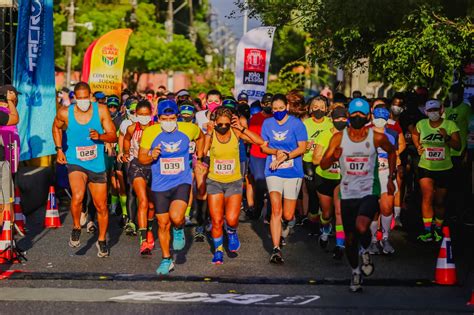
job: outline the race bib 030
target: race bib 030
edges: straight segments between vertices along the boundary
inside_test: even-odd
[[[215,174],[220,175],[232,175],[234,174],[235,166],[235,159],[215,159],[214,162],[214,170]]]

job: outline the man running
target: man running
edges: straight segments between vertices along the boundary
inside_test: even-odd
[[[71,212],[73,219],[73,228],[68,246],[75,248],[80,246],[80,236],[81,232],[80,219],[83,199],[85,194],[87,184],[92,196],[93,201],[97,209],[97,215],[99,227],[99,235],[96,245],[98,249],[98,257],[109,257],[109,251],[106,241],[106,236],[108,225],[107,192],[107,179],[105,170],[104,143],[112,143],[117,142],[116,130],[106,105],[100,105],[96,102],[90,102],[91,92],[89,85],[83,81],[75,85],[74,91],[77,102],[74,106],[61,107],[58,111],[54,121],[52,131],[57,153],[57,163],[62,164],[67,164],[69,180],[72,194],[71,203]],[[62,133],[64,129],[67,137],[67,148],[62,148]]]
[[[340,186],[342,219],[346,237],[346,253],[349,263],[352,268],[352,274],[350,288],[352,292],[360,291],[362,280],[361,271],[366,276],[373,274],[374,268],[368,249],[370,242],[370,235],[369,226],[375,214],[379,209],[378,199],[380,194],[380,184],[378,176],[377,159],[377,148],[381,148],[388,154],[389,173],[387,187],[387,193],[393,196],[395,189],[393,181],[396,177],[396,159],[395,150],[385,135],[380,133],[375,133],[372,129],[365,126],[369,122],[370,106],[364,99],[356,98],[349,103],[349,126],[344,130],[334,135],[320,164],[321,169],[328,169],[339,160],[341,172],[341,182]],[[359,264],[359,240],[362,246],[361,253],[362,266]]]

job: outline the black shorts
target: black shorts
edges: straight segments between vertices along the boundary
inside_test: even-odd
[[[435,187],[442,188],[448,188],[448,187],[450,180],[451,174],[451,170],[437,171],[431,171],[424,168],[419,167],[418,169],[419,179],[425,178],[429,178],[433,179]]]
[[[321,194],[326,196],[333,197],[334,195],[334,191],[339,184],[340,184],[340,180],[327,179],[323,177],[322,178],[319,174],[315,173],[315,178],[316,188],[317,192]]]
[[[375,195],[371,195],[358,199],[341,199],[341,215],[343,223],[344,229],[347,232],[355,232],[356,228],[356,218],[359,216],[364,216],[372,220],[377,212],[379,212],[379,197]]]
[[[151,165],[143,165],[138,162],[138,159],[134,158],[129,164],[129,167],[127,172],[129,184],[132,185],[135,178],[143,178],[148,182],[150,182],[151,176]]]
[[[152,191],[152,200],[154,204],[155,208],[155,214],[163,214],[168,213],[171,203],[176,200],[181,200],[187,203],[189,201],[191,185],[189,184],[182,184],[166,191],[156,192]]]
[[[88,170],[78,165],[70,164],[65,165],[67,166],[68,174],[72,173],[73,172],[80,172],[85,173],[88,179],[88,182],[93,183],[107,183],[107,175],[106,171],[98,173]]]

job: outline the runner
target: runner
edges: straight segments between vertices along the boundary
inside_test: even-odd
[[[202,141],[200,130],[196,125],[189,123],[178,123],[177,120],[179,111],[177,105],[174,101],[167,100],[159,102],[158,107],[159,124],[147,128],[143,133],[139,153],[139,162],[146,165],[151,164],[152,180],[151,186],[152,200],[154,204],[159,227],[159,238],[162,255],[161,265],[156,270],[157,274],[168,274],[174,267],[169,246],[171,225],[173,225],[173,249],[177,251],[182,250],[185,246],[184,225],[185,215],[192,183],[192,172],[189,161],[189,148],[190,140]],[[202,158],[201,152],[198,151],[198,159]],[[200,168],[200,162],[195,167]]]
[[[238,251],[240,247],[240,242],[237,234],[237,230],[242,200],[242,175],[240,170],[239,155],[239,138],[252,143],[259,144],[263,143],[262,139],[257,135],[241,125],[238,117],[234,115],[231,109],[223,106],[215,110],[215,121],[212,123],[208,123],[208,131],[206,135],[206,142],[204,150],[204,154],[210,153],[210,165],[208,178],[206,182],[208,197],[209,210],[212,223],[211,235],[213,239],[214,247],[214,255],[212,261],[213,264],[223,264],[223,226],[225,219],[229,251],[234,252]]]
[[[272,208],[270,227],[273,245],[273,250],[270,259],[271,263],[281,264],[284,262],[280,247],[280,243],[282,239],[282,218],[283,220],[283,230],[288,230],[288,222],[294,219],[297,200],[304,176],[302,162],[302,155],[306,152],[307,136],[306,129],[301,120],[288,114],[289,106],[288,102],[285,96],[281,94],[275,94],[272,101],[273,118],[268,118],[263,122],[262,131],[262,137],[265,142],[261,150],[268,155],[266,159],[265,173],[267,185],[269,191]],[[282,198],[285,199],[282,206]]]
[[[420,156],[419,169],[419,181],[422,194],[422,209],[424,232],[418,236],[418,240],[424,242],[439,241],[443,238],[441,231],[445,213],[445,199],[453,165],[451,158],[451,149],[458,150],[462,148],[458,127],[453,121],[441,118],[443,111],[441,104],[438,100],[433,99],[426,102],[425,109],[428,119],[423,119],[417,123],[416,128],[413,132],[413,141],[417,149]],[[433,221],[433,213],[435,216]]]
[[[73,228],[69,243],[69,247],[79,247],[81,230],[80,219],[82,204],[87,184],[92,195],[93,201],[96,206],[99,229],[97,245],[99,257],[109,257],[109,251],[106,241],[106,236],[108,224],[107,195],[107,180],[105,170],[104,143],[113,143],[117,141],[116,130],[106,106],[90,101],[91,93],[89,85],[83,81],[76,85],[74,90],[77,102],[74,106],[62,107],[58,110],[53,126],[53,137],[57,152],[57,163],[62,164],[68,164],[69,180],[72,192],[71,209],[73,220]],[[62,131],[64,129],[67,137],[67,149],[62,147]]]
[[[353,293],[361,290],[362,277],[361,272],[366,276],[370,276],[375,270],[368,249],[370,242],[370,233],[369,226],[375,214],[379,208],[378,199],[380,192],[380,183],[378,178],[377,159],[377,148],[381,147],[388,155],[389,171],[389,180],[387,186],[387,193],[393,196],[395,189],[393,181],[396,177],[396,157],[395,150],[384,134],[376,133],[371,129],[365,126],[369,120],[370,114],[370,106],[364,99],[356,98],[349,103],[349,126],[341,132],[334,135],[320,164],[322,169],[329,169],[335,162],[339,161],[341,170],[341,183],[340,187],[341,201],[341,210],[346,240],[346,255],[352,270],[350,289]],[[359,262],[359,241],[361,246],[361,265]]]
[[[336,216],[335,222],[336,238],[336,245],[333,251],[333,258],[338,259],[342,258],[344,247],[344,233],[340,209],[339,186],[341,176],[340,171],[339,162],[336,161],[328,170],[323,170],[319,165],[322,158],[329,145],[331,139],[334,134],[343,130],[347,125],[347,110],[342,104],[332,110],[331,115],[333,127],[322,131],[318,138],[313,154],[312,162],[315,167],[315,181],[317,193],[322,211],[321,220],[321,234],[319,239],[319,243],[322,248],[326,248],[331,230],[331,224],[333,212],[335,208]]]

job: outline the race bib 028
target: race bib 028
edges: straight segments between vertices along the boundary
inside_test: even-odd
[[[88,161],[97,158],[97,145],[93,145],[89,146],[86,146],[76,147],[76,158],[81,161]]]

